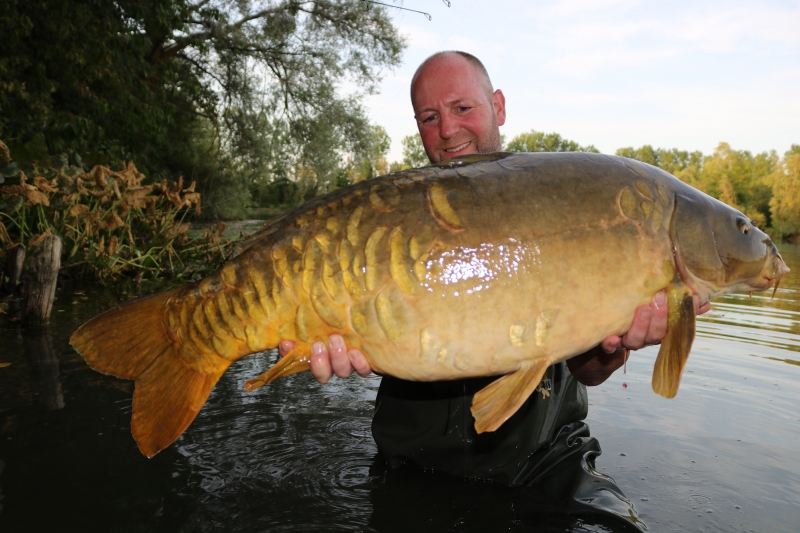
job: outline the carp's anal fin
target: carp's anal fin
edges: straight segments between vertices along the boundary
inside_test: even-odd
[[[476,433],[492,432],[499,428],[505,421],[513,415],[528,398],[539,384],[549,365],[548,361],[543,358],[535,362],[524,363],[520,370],[503,376],[482,389],[474,395],[471,409],[475,422]]]
[[[283,357],[272,367],[267,371],[255,378],[245,382],[244,387],[246,391],[250,392],[281,377],[310,370],[310,359],[308,346],[302,348],[298,346],[291,350],[288,354]]]
[[[652,380],[652,387],[655,392],[665,398],[672,398],[676,396],[684,367],[688,358],[695,335],[696,325],[696,316],[693,298],[691,293],[685,290],[668,290],[667,294],[669,314],[667,332],[665,337],[662,341],[655,365]]]

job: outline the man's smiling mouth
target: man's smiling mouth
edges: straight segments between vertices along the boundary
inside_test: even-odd
[[[444,150],[447,151],[445,152],[452,153],[457,152],[467,147],[471,142],[472,141],[468,141],[456,147]]]

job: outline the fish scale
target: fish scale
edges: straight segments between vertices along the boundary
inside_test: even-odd
[[[72,337],[72,344],[95,369],[137,381],[134,397],[133,434],[148,457],[170,444],[191,422],[220,376],[234,360],[275,346],[287,339],[297,346],[268,371],[244,384],[249,391],[278,378],[308,369],[311,344],[341,333],[350,348],[360,348],[374,371],[405,379],[427,381],[491,375],[503,375],[474,396],[472,411],[477,431],[495,431],[537,387],[548,366],[594,347],[606,337],[626,333],[637,306],[649,303],[658,290],[668,291],[669,328],[654,369],[653,390],[669,398],[675,395],[694,335],[693,293],[703,301],[731,289],[759,290],[773,285],[787,270],[773,244],[741,214],[653,167],[619,157],[581,154],[498,154],[477,156],[376,178],[324,195],[273,220],[243,245],[239,255],[212,275],[192,285],[140,299],[111,310],[82,326]]]
[[[411,259],[405,250],[408,246],[400,226],[394,228],[389,238],[385,227],[378,227],[367,233],[360,227],[365,207],[380,213],[389,213],[400,203],[401,192],[396,188],[383,185],[369,190],[369,205],[327,210],[330,206],[309,208],[319,218],[312,220],[301,216],[296,224],[301,232],[273,243],[263,243],[240,262],[227,264],[218,274],[205,279],[199,289],[203,296],[201,307],[205,313],[189,315],[188,310],[199,305],[193,297],[176,298],[172,304],[176,308],[166,312],[169,326],[181,338],[191,338],[190,328],[196,326],[203,341],[194,344],[198,352],[208,353],[208,339],[213,337],[212,346],[225,346],[217,353],[232,361],[251,353],[274,347],[276,343],[274,332],[278,330],[278,316],[281,323],[293,322],[297,340],[309,342],[313,337],[318,339],[333,331],[353,337],[357,332],[353,327],[352,308],[358,315],[356,322],[362,323],[368,319],[374,323],[360,327],[362,332],[377,331],[377,325],[389,339],[398,335],[397,326],[385,297],[380,297],[377,290],[390,280],[407,293],[412,292]],[[352,277],[363,278],[363,286],[353,286],[353,278],[348,276],[351,290],[347,290],[343,274],[352,265]],[[285,287],[267,297],[267,289],[276,278]],[[263,268],[260,264],[265,256],[272,258],[273,269]],[[382,260],[386,254],[387,238],[392,243],[388,263]],[[358,310],[371,305],[380,312],[366,314]],[[336,228],[349,227],[349,236],[337,235]],[[302,262],[301,276],[294,275],[300,269],[290,266]],[[354,302],[353,298],[365,298],[364,302]],[[255,292],[259,300],[252,299]]]

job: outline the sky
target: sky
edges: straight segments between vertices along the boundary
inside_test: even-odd
[[[408,41],[402,64],[393,71],[384,71],[378,94],[364,100],[372,122],[385,128],[392,140],[389,162],[402,159],[401,138],[417,132],[409,97],[409,82],[417,66],[433,52],[454,48],[474,54],[485,63],[495,88],[501,88],[506,98],[508,118],[501,130],[507,141],[516,135],[531,130],[555,132],[582,145],[593,144],[603,153],[613,153],[620,147],[645,145],[711,153],[720,142],[728,142],[734,149],[755,152],[775,150],[782,155],[793,144],[800,144],[800,1],[693,0],[689,1],[602,0],[505,1],[501,0],[452,0],[449,9],[443,0],[403,0],[402,7],[429,12],[433,21],[418,13],[389,9],[396,25]]]

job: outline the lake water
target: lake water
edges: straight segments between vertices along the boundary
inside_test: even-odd
[[[0,363],[11,363],[0,369],[0,531],[165,531],[622,531],[610,523],[524,504],[522,491],[418,471],[387,472],[378,460],[369,429],[379,377],[352,378],[319,385],[307,373],[286,378],[249,395],[241,386],[276,360],[273,352],[240,360],[224,375],[196,420],[176,443],[149,461],[140,454],[129,432],[133,383],[92,372],[68,344],[69,335],[88,318],[135,295],[124,287],[61,288],[48,330],[24,330],[0,313]],[[792,270],[775,295],[730,295],[714,301],[712,311],[700,317],[695,344],[677,398],[665,401],[649,389],[656,347],[633,353],[625,373],[619,371],[603,385],[589,389],[590,411],[587,421],[604,450],[595,466],[616,481],[649,531],[798,532],[800,522],[800,245],[781,245],[781,252]]]

